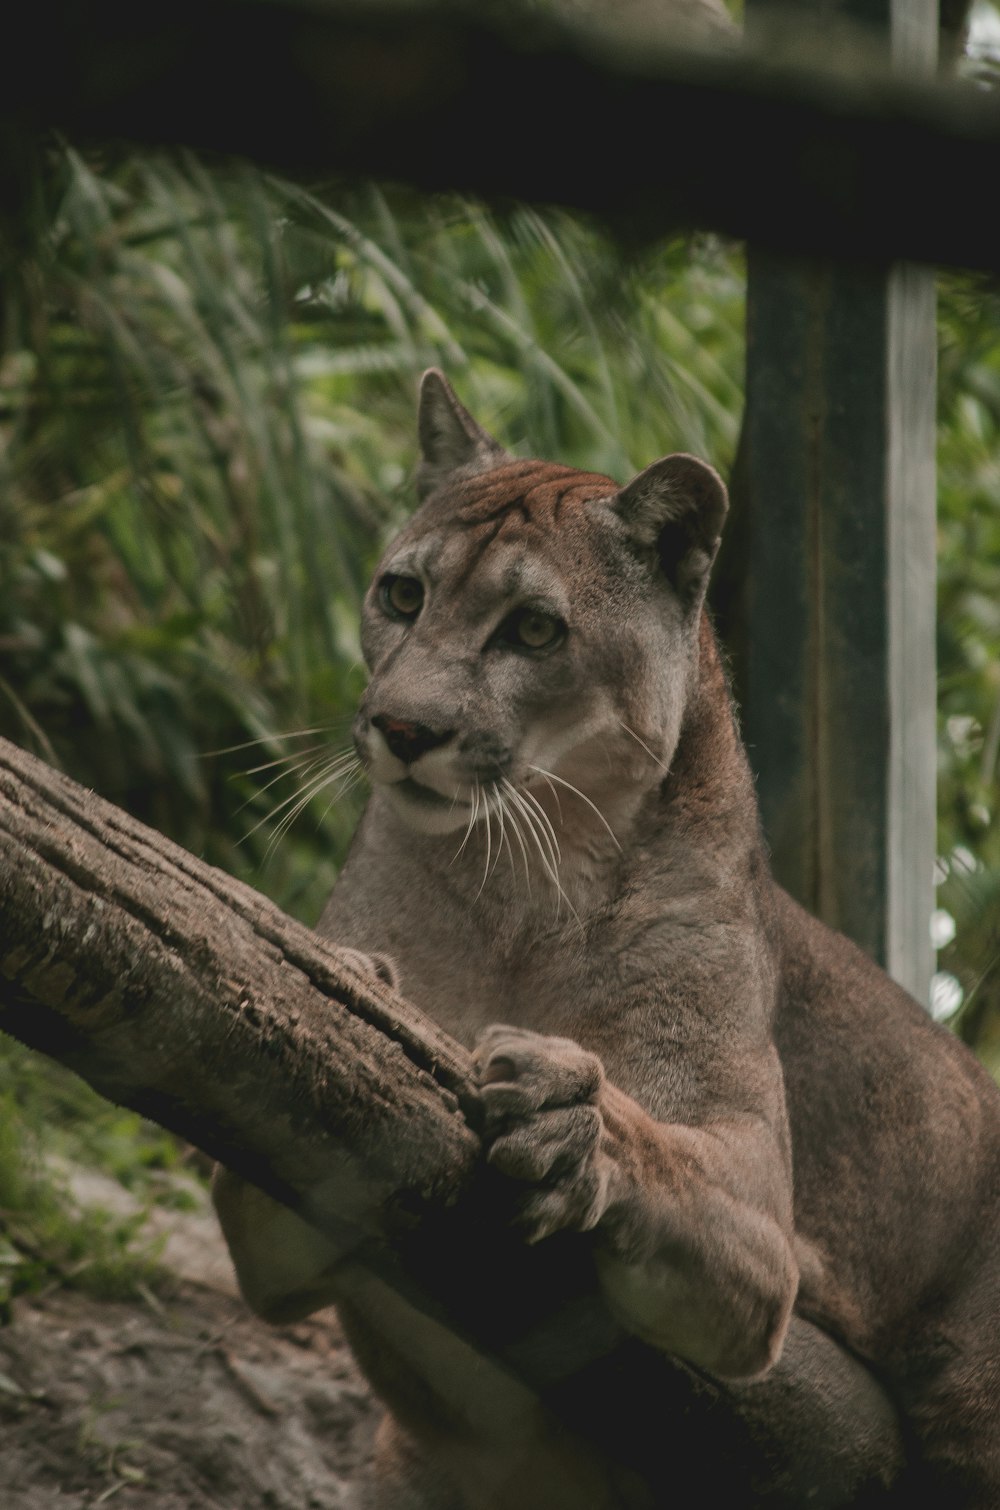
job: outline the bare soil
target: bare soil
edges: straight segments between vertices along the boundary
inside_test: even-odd
[[[99,1302],[68,1289],[16,1301],[12,1322],[0,1330],[0,1501],[4,1510],[75,1510],[109,1504],[116,1510],[355,1510],[379,1414],[329,1312],[288,1328],[271,1328],[253,1317],[234,1293],[225,1248],[209,1215],[203,1214],[172,1217],[167,1259],[178,1279],[165,1300],[151,1294],[132,1303]]]

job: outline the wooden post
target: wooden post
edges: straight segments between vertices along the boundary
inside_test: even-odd
[[[756,248],[749,256],[747,409],[741,471],[742,504],[749,509],[743,727],[758,776],[764,820],[778,880],[820,917],[850,935],[922,1001],[927,1001],[933,961],[929,936],[935,845],[935,297],[932,271],[898,263],[890,267],[792,261]],[[843,10],[881,26],[889,38],[894,63],[911,69],[933,64],[937,33],[936,0],[863,0]],[[817,11],[816,0],[798,0],[801,11]]]

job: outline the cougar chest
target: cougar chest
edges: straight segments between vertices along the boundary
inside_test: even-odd
[[[427,948],[422,939],[395,954],[402,992],[460,1042],[471,1046],[482,1029],[496,1021],[549,1033],[571,1034],[585,1000],[602,973],[600,962],[581,937],[560,930],[520,939],[509,947],[504,940],[486,940],[477,931],[464,935],[446,948]]]

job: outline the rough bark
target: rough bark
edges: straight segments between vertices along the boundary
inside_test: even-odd
[[[780,1363],[762,1383],[731,1385],[709,1380],[629,1339],[603,1309],[585,1239],[566,1234],[526,1249],[496,1216],[497,1186],[481,1173],[473,1088],[466,1053],[420,1013],[253,891],[203,863],[6,741],[0,740],[0,1028],[70,1066],[103,1093],[183,1135],[354,1248],[350,1269],[422,1311],[475,1348],[483,1365],[519,1379],[552,1413],[648,1484],[696,1477],[708,1496],[734,1506],[854,1505],[861,1484],[879,1496],[901,1460],[894,1411],[866,1371],[818,1330],[796,1319]],[[510,1291],[501,1297],[474,1283],[502,1247]],[[639,1414],[630,1408],[621,1369],[648,1380]]]
[[[299,1207],[308,1191],[309,1216],[319,1227],[347,1219],[361,1230],[380,1228],[387,1214],[406,1220],[451,1200],[471,1178],[479,1146],[460,1109],[472,1103],[467,1056],[437,1026],[256,892],[202,862],[15,746],[0,739],[0,1028],[68,1065],[108,1098],[143,1112],[245,1175],[288,1204]],[[337,1211],[324,1210],[322,1191],[338,1185]]]

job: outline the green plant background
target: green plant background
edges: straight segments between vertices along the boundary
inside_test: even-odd
[[[381,543],[410,507],[415,456],[414,399],[419,371],[440,364],[483,424],[514,448],[624,477],[669,449],[694,450],[727,472],[735,451],[742,405],[744,275],[740,250],[709,237],[675,240],[626,257],[599,229],[564,214],[516,210],[500,217],[469,203],[323,185],[313,192],[248,169],[208,170],[190,158],[87,156],[58,146],[40,163],[32,209],[5,229],[0,315],[0,731],[314,922],[355,824],[364,793],[321,784],[320,755],[347,745],[350,715],[363,681],[356,629],[359,600]],[[940,284],[940,929],[955,931],[941,962],[965,995],[954,1022],[996,1071],[1000,1051],[1000,294],[981,281],[948,276]],[[155,1198],[155,1177],[184,1156],[165,1135],[101,1103],[64,1073],[7,1044],[1,1048],[0,1295],[52,1275],[104,1288],[147,1282],[147,1254],[129,1268],[135,1233],[119,1222],[77,1241],[83,1219],[53,1173],[53,1157],[99,1160]]]

